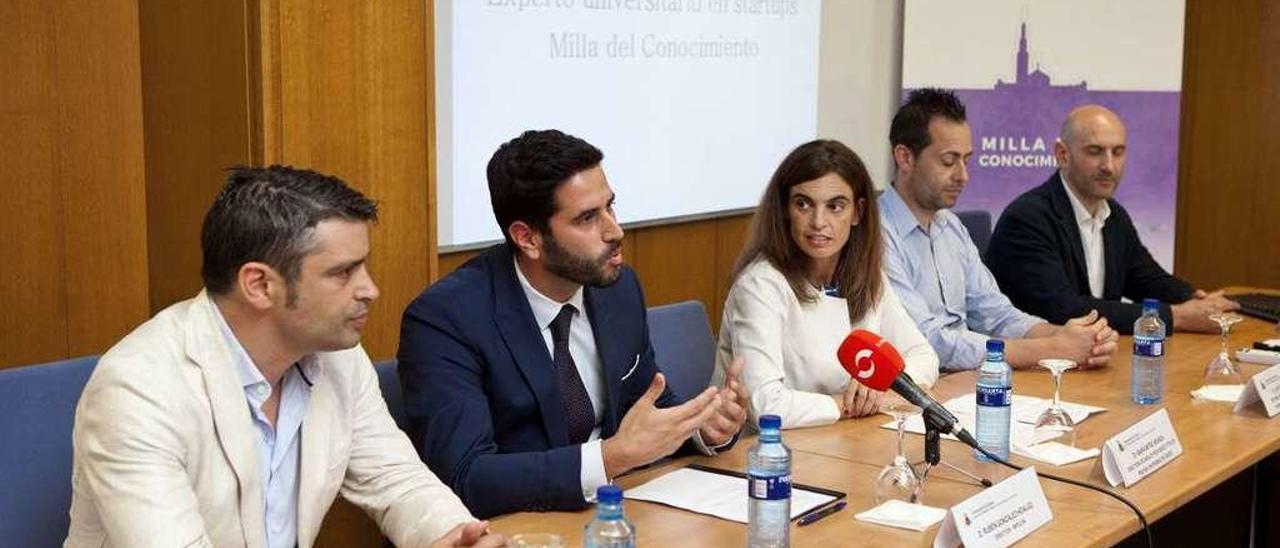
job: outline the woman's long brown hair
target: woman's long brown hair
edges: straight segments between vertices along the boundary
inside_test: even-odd
[[[852,186],[855,208],[860,198],[865,205],[857,225],[852,228],[849,238],[840,253],[833,280],[837,286],[839,296],[846,299],[850,321],[855,322],[862,318],[880,298],[883,284],[882,269],[883,247],[878,210],[870,177],[864,164],[857,154],[840,142],[832,140],[816,140],[801,145],[789,154],[773,174],[753,218],[746,244],[733,269],[733,281],[758,257],[763,257],[784,275],[796,296],[802,302],[815,302],[818,296],[807,279],[810,258],[794,243],[789,228],[788,207],[791,187],[834,173]]]

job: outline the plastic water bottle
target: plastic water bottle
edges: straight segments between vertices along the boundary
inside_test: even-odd
[[[1011,421],[1012,383],[1012,371],[1004,357],[1004,340],[989,339],[986,346],[986,359],[978,370],[975,394],[976,406],[976,439],[981,447],[992,454],[1007,460],[1009,456],[1009,448]],[[974,453],[976,458],[986,461],[991,460],[975,449]]]
[[[635,526],[624,518],[622,506],[622,490],[615,485],[604,485],[597,488],[597,495],[596,518],[586,526],[584,544],[586,548],[634,548],[636,544]]]
[[[1162,398],[1164,383],[1164,344],[1166,336],[1166,327],[1159,317],[1159,302],[1155,299],[1143,299],[1143,315],[1134,323],[1131,381],[1131,398],[1133,402],[1145,405],[1158,403]]]
[[[759,418],[760,434],[758,440],[748,453],[749,483],[748,489],[749,501],[749,519],[748,548],[781,548],[789,546],[791,487],[791,451],[782,443],[780,434],[781,418],[776,415],[764,415]]]

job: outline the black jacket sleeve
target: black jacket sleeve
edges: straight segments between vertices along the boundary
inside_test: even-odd
[[[1001,289],[1019,309],[1042,317],[1057,325],[1096,309],[1120,333],[1131,334],[1134,322],[1141,314],[1141,304],[1095,298],[1073,281],[1070,274],[1072,266],[1064,257],[1069,244],[1054,224],[1053,215],[1047,206],[1028,200],[1018,199],[1006,209],[995,227],[986,255],[986,261]],[[1166,305],[1161,308],[1164,321],[1171,323],[1170,308]]]

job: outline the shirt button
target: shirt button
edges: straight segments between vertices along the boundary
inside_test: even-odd
[[[268,391],[268,387],[262,384],[258,384],[255,389],[257,395],[262,396],[266,396]]]

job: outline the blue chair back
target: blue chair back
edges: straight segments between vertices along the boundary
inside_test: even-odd
[[[61,546],[70,526],[71,480],[73,455],[72,434],[76,404],[98,359],[94,356],[0,371],[0,401],[4,410],[0,413],[0,546],[47,547]]]
[[[965,227],[978,250],[980,255],[984,255],[992,234],[992,217],[989,211],[982,210],[972,210],[968,211],[955,212]]]
[[[698,301],[686,301],[673,304],[648,308],[647,316],[651,340],[658,365],[664,374],[671,389],[682,401],[686,401],[709,387],[716,361],[716,346],[704,306]]]
[[[374,364],[377,374],[382,395],[387,406],[397,426],[403,431],[408,432],[403,393],[397,369],[397,361],[393,359]]]

